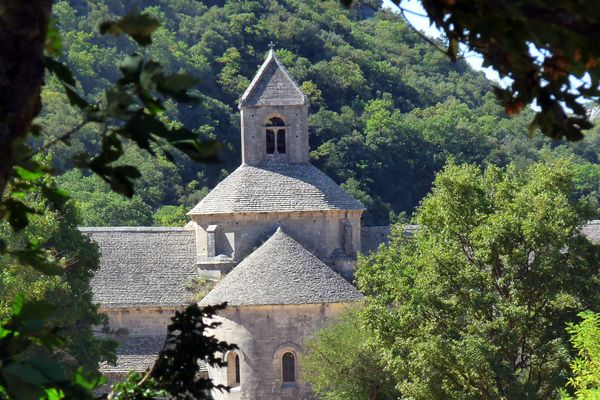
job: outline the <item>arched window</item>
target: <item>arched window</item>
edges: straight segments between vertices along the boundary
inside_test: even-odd
[[[234,387],[239,386],[241,381],[240,370],[240,359],[239,355],[235,352],[230,352],[227,356],[227,385],[230,387]]]
[[[272,117],[266,121],[265,125],[266,145],[266,150],[267,154],[286,154],[286,135],[285,122],[282,118],[276,117]]]
[[[272,127],[276,127],[285,126],[285,124],[284,120],[278,117],[272,117],[267,121],[266,126]]]
[[[282,382],[295,382],[296,380],[295,362],[295,358],[294,354],[290,352],[285,352],[282,357]]]
[[[286,150],[285,135],[285,130],[280,128],[277,132],[277,152],[281,154],[285,154]]]
[[[274,154],[275,150],[275,135],[273,130],[267,129],[266,132],[266,148],[267,154]]]

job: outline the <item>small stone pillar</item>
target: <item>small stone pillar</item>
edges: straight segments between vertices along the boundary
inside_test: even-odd
[[[346,219],[341,220],[342,228],[342,237],[344,253],[347,256],[354,256],[353,239],[353,229],[352,225],[350,221]]]
[[[207,257],[215,257],[216,255],[216,232],[218,225],[209,225],[206,230],[207,236]]]

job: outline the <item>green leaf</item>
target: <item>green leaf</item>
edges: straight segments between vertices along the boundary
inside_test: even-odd
[[[187,74],[173,74],[175,75],[170,75],[158,81],[158,89],[162,94],[170,96],[176,100],[182,102],[198,102],[201,98],[198,96],[192,95],[188,93],[188,90],[199,83],[199,80]]]
[[[91,373],[87,371],[80,367],[76,372],[74,378],[74,382],[78,385],[88,390],[92,390],[97,388],[102,385],[107,381],[103,376]]]
[[[179,141],[171,141],[170,144],[184,153],[194,160],[199,162],[212,163],[218,162],[218,158],[217,155],[220,150],[222,145],[216,141],[207,141],[199,142],[196,140],[183,140]]]
[[[2,373],[9,381],[26,383],[38,386],[40,386],[49,382],[49,380],[38,371],[30,365],[22,362],[17,362],[6,365],[2,369]]]
[[[22,309],[25,301],[25,297],[23,293],[19,293],[15,298],[12,308],[12,316],[16,316],[20,315]]]
[[[55,260],[51,257],[42,249],[39,246],[36,242],[30,240],[27,244],[25,249],[13,252],[13,254],[20,262],[30,266],[35,269],[47,275],[57,275],[61,273],[61,270]]]
[[[161,65],[155,62],[151,61],[144,65],[141,71],[139,81],[141,87],[145,90],[151,92],[156,90],[157,85],[157,81],[162,75],[162,69]]]
[[[45,300],[32,300],[24,303],[20,311],[19,318],[23,320],[42,320],[51,317],[53,312],[55,308],[51,303]]]
[[[156,18],[144,13],[131,13],[116,21],[107,21],[100,24],[100,30],[101,34],[105,34],[120,35],[124,33],[132,37],[136,42],[142,46],[145,46],[151,43],[151,34],[160,26],[160,22]]]
[[[9,223],[13,230],[19,231],[25,228],[29,224],[28,215],[37,213],[36,210],[26,205],[22,201],[12,198],[6,198],[4,201],[4,205],[7,219]]]
[[[27,361],[31,366],[37,370],[51,381],[63,381],[67,379],[66,372],[62,364],[54,360],[48,358],[37,356],[31,356]]]
[[[102,159],[98,157],[88,164],[90,169],[101,177],[104,181],[108,183],[113,191],[120,193],[128,197],[132,197],[134,193],[133,181],[141,176],[138,170],[133,166],[124,165],[115,167],[107,165]]]
[[[47,398],[47,400],[60,400],[64,398],[65,396],[63,391],[59,389],[55,388],[49,388],[44,390]]]
[[[159,89],[173,93],[176,93],[188,90],[199,84],[200,80],[190,75],[186,74],[175,74],[167,76],[159,82]]]
[[[78,94],[73,86],[64,83],[63,86],[68,99],[71,105],[75,106],[82,110],[84,110],[90,107],[89,103],[85,100]]]
[[[42,132],[42,128],[41,125],[37,124],[32,124],[29,132],[32,136],[37,137],[41,136]]]
[[[141,111],[136,112],[117,133],[135,142],[140,148],[151,151],[150,142],[151,134],[155,134],[159,136],[167,135],[168,131],[164,124],[153,116],[145,113]]]
[[[46,36],[46,40],[44,48],[44,52],[51,55],[55,56],[59,56],[61,52],[62,48],[62,41],[59,30],[57,26],[57,22],[56,18],[52,17],[48,25],[48,30]]]
[[[65,64],[58,61],[48,56],[43,57],[46,68],[53,74],[63,83],[71,86],[75,86],[76,82],[73,74],[69,67]]]
[[[105,94],[106,98],[106,116],[113,118],[126,118],[129,114],[129,106],[134,102],[133,98],[125,89],[120,86],[116,86],[110,88],[106,90]]]
[[[143,58],[140,54],[135,53],[126,56],[119,64],[118,62],[118,67],[121,71],[125,77],[118,83],[125,83],[134,82],[138,80],[141,70],[143,63]]]
[[[39,170],[35,171],[31,171],[22,167],[18,166],[16,166],[13,168],[17,176],[18,175],[20,179],[29,180],[36,180],[46,175],[46,173],[42,171]]]
[[[68,201],[69,197],[67,192],[58,188],[51,187],[44,185],[40,189],[44,197],[50,201],[55,207],[62,207]]]

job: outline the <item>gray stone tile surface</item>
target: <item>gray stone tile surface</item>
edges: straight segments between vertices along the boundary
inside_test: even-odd
[[[235,213],[246,212],[276,212],[330,210],[358,210],[364,208],[360,203],[343,190],[329,177],[311,164],[266,164],[260,167],[245,165],[239,167],[220,183],[188,213],[192,215],[201,214]]]
[[[279,228],[268,240],[233,269],[226,277],[221,280],[205,298],[201,300],[200,305],[219,304],[225,302],[232,306],[251,305],[317,304],[322,303],[353,302],[363,297],[357,289],[311,253],[295,240]]]
[[[79,228],[98,243],[101,254],[100,267],[91,281],[95,301],[103,307],[150,307],[154,306],[167,307],[189,304],[187,297],[191,294],[184,289],[196,275],[196,256],[194,230],[181,228],[127,227],[112,227],[110,228]]]

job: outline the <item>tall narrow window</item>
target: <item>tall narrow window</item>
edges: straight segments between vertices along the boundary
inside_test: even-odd
[[[274,131],[269,129],[267,130],[266,131],[266,148],[267,154],[274,154],[275,150],[275,138]]]
[[[240,382],[240,358],[238,354],[236,354],[235,357],[235,381],[238,385]]]
[[[285,135],[285,130],[280,128],[277,132],[277,152],[281,154],[285,154],[286,150]]]
[[[285,352],[282,357],[282,378],[283,382],[295,382],[296,380],[295,362],[295,358],[294,354],[290,352]]]
[[[285,123],[283,119],[278,117],[272,117],[266,121],[265,125],[266,145],[266,150],[267,154],[286,154],[286,127]]]
[[[240,385],[241,380],[240,369],[240,359],[239,355],[235,352],[230,352],[227,357],[227,386],[231,387],[235,387]]]

